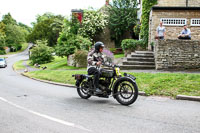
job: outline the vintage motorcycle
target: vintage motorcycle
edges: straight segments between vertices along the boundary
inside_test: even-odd
[[[107,98],[110,96],[113,96],[120,104],[125,105],[129,105],[135,102],[138,96],[138,88],[135,80],[137,79],[132,75],[126,73],[125,72],[123,77],[120,72],[120,67],[116,65],[106,65],[107,69],[103,68],[104,69],[100,69],[101,76],[100,77],[99,83],[99,87],[102,91],[102,94],[95,94],[94,82],[94,77],[93,75],[79,74],[73,75],[71,76],[75,77],[77,90],[78,94],[81,98],[86,99],[90,98],[92,96],[96,96],[100,97]]]

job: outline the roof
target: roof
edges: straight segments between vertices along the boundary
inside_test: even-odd
[[[152,10],[200,10],[200,7],[162,7],[158,6],[154,6],[153,5]]]

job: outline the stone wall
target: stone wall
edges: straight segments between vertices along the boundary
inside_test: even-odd
[[[191,31],[192,40],[200,40],[200,26],[192,26],[190,25],[192,17],[193,18],[200,18],[200,10],[153,10],[151,13],[150,18],[149,35],[149,43],[156,41],[154,40],[156,33],[156,29],[159,24],[161,18],[185,18],[187,19],[187,23],[188,27]],[[183,26],[165,26],[166,30],[166,35],[165,39],[176,39],[177,37],[183,29]],[[150,46],[149,44],[149,48],[150,50]]]
[[[176,6],[181,7],[185,7],[186,5],[186,0],[158,0],[158,4],[155,6],[169,7],[178,7]],[[188,1],[192,1],[194,0],[190,0]],[[200,0],[196,0],[198,1]]]
[[[200,41],[184,40],[172,40],[166,39],[168,40],[162,40],[156,41],[155,48],[155,60],[156,68],[157,70],[164,69],[179,69],[177,70],[186,69],[200,69]]]
[[[191,7],[200,7],[200,0],[188,0],[188,6]]]
[[[158,0],[158,4],[155,6],[170,7],[186,7],[186,2],[187,0]],[[188,8],[189,7],[200,7],[200,0],[188,0]]]

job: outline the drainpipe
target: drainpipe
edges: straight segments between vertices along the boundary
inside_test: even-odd
[[[186,0],[186,7],[188,7],[188,0]]]

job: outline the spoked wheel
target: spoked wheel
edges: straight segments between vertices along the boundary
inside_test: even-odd
[[[89,83],[87,81],[83,81],[80,86],[80,87],[77,88],[77,91],[80,97],[84,99],[87,99],[91,97],[92,96],[88,93],[89,89]]]
[[[120,104],[125,105],[129,105],[135,102],[138,96],[138,89],[137,84],[132,82],[129,80],[124,80],[120,82],[117,86],[117,92],[116,99]]]

